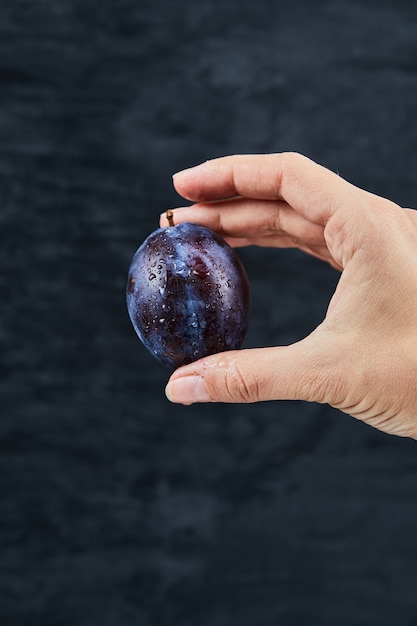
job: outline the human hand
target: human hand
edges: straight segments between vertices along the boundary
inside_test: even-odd
[[[174,185],[179,194],[196,204],[174,210],[175,222],[194,221],[215,230],[234,246],[253,245],[298,248],[328,262],[342,273],[323,322],[304,339],[289,346],[232,351],[210,356],[180,368],[173,373],[165,390],[170,401],[186,404],[197,402],[252,402],[277,399],[291,399],[327,403],[388,433],[417,438],[417,212],[402,208],[390,201],[360,189],[303,156],[292,153],[222,157],[178,173],[174,178]],[[160,225],[168,225],[163,214]]]

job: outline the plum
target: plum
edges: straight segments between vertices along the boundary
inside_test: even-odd
[[[250,302],[250,289],[246,272],[238,255],[220,236],[208,228],[189,222],[173,225],[172,218],[167,212],[171,225],[152,232],[134,254],[129,271],[126,292],[127,306],[130,318],[139,337],[147,349],[163,364],[175,368],[211,354],[239,348],[242,343],[248,327]]]

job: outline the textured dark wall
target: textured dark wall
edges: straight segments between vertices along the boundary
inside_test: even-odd
[[[417,202],[417,4],[404,0],[388,1],[176,0],[2,0],[0,7],[0,346],[0,623],[5,626],[354,626],[417,626],[417,443],[383,435],[328,407],[287,402],[240,406],[179,407],[170,405],[162,393],[168,374],[142,347],[129,323],[124,300],[126,273],[135,248],[158,224],[158,213],[179,203],[170,181],[172,172],[210,157],[237,152],[270,152],[290,149],[303,152],[361,186],[411,207]],[[301,338],[321,320],[338,276],[333,270],[296,252],[248,249],[241,253],[253,287],[253,315],[246,346],[283,344]]]

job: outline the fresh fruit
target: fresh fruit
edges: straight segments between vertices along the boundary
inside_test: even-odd
[[[133,325],[139,337],[149,351],[162,363],[175,368],[213,353],[240,348],[248,326],[250,294],[246,272],[236,252],[217,234],[205,227],[188,222],[173,226],[171,214],[167,213],[171,225],[152,232],[135,253],[129,271],[126,293],[128,311]]]

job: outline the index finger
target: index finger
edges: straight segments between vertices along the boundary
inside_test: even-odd
[[[187,199],[196,202],[217,200],[240,196],[253,199],[274,200],[282,199],[292,208],[313,222],[324,225],[336,209],[346,203],[355,187],[334,173],[304,156],[296,153],[278,153],[262,155],[235,155],[214,159],[178,173],[174,177],[174,185],[178,193]]]

